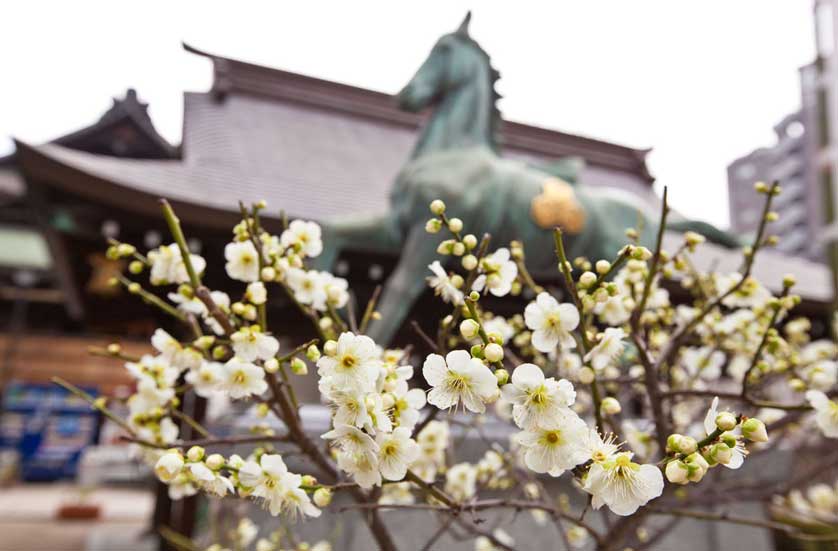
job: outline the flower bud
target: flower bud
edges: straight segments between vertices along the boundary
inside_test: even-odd
[[[475,358],[483,358],[483,346],[479,344],[476,344],[471,347],[470,352],[471,356]]]
[[[314,476],[310,475],[303,475],[301,481],[301,485],[311,487],[315,486],[318,484],[317,480]]]
[[[448,229],[453,233],[457,233],[463,230],[463,223],[461,219],[457,218],[451,218],[448,222]]]
[[[263,365],[265,372],[270,373],[276,373],[279,369],[279,361],[275,358],[270,358],[264,361],[264,365]]]
[[[718,413],[715,420],[716,425],[719,429],[723,431],[727,431],[731,430],[736,427],[737,423],[736,416],[732,413],[728,411]]]
[[[337,351],[337,342],[333,340],[328,340],[324,345],[324,353],[328,356],[334,356]]]
[[[495,377],[497,379],[499,387],[508,383],[509,379],[509,372],[505,369],[497,369],[494,373]]]
[[[209,455],[205,461],[206,466],[212,470],[217,471],[224,465],[225,461],[224,457],[221,455],[216,453]]]
[[[277,273],[275,268],[269,266],[262,268],[260,276],[263,281],[273,281],[276,279]]]
[[[477,267],[478,261],[475,255],[470,254],[463,257],[461,262],[464,269],[469,271],[473,270]]]
[[[312,362],[316,362],[321,357],[320,351],[315,344],[311,344],[306,350],[306,356],[308,360]]]
[[[200,446],[192,446],[187,452],[187,459],[191,462],[197,462],[202,460],[205,454],[205,450]]]
[[[480,298],[480,293],[476,291],[471,291],[468,296],[468,299],[474,302],[478,301]]]
[[[709,457],[714,463],[726,464],[730,462],[733,453],[731,448],[726,443],[720,442],[712,446],[709,451]]]
[[[502,346],[496,343],[490,343],[485,346],[484,351],[484,355],[486,359],[490,362],[498,362],[502,360],[504,356],[504,351]]]
[[[428,233],[433,234],[437,233],[441,230],[442,224],[441,220],[437,218],[432,218],[427,221],[425,227],[425,231]]]
[[[682,460],[674,460],[667,463],[665,470],[665,474],[668,481],[675,484],[687,484],[689,481],[689,468]]]
[[[252,304],[259,305],[264,304],[267,299],[267,292],[264,283],[259,281],[248,284],[245,295]]]
[[[308,372],[307,364],[304,361],[297,357],[295,357],[291,360],[290,367],[291,370],[294,374],[302,376],[307,374]]]
[[[314,503],[317,507],[324,508],[330,504],[332,500],[332,493],[330,489],[323,487],[316,489],[313,495],[313,499]]]
[[[464,236],[462,241],[468,250],[472,250],[477,246],[478,242],[477,237],[472,234],[468,234]]]
[[[136,275],[142,273],[145,266],[140,260],[135,260],[129,263],[129,272]]]
[[[688,480],[692,482],[699,482],[710,468],[709,464],[701,454],[694,452],[685,458],[684,463],[688,468]]]
[[[139,283],[133,282],[128,285],[127,289],[128,289],[129,293],[134,294],[139,294],[142,290],[142,289]]]
[[[608,396],[602,399],[600,406],[603,414],[610,415],[615,415],[621,413],[621,406],[619,402],[616,398]]]
[[[257,417],[262,418],[266,417],[270,411],[270,406],[266,403],[263,402],[256,405],[256,413]]]
[[[174,450],[165,453],[157,461],[154,468],[155,473],[159,480],[163,482],[169,482],[175,478],[181,471],[184,465],[184,461],[179,451]]]
[[[475,320],[471,319],[466,319],[461,322],[459,327],[461,335],[466,339],[472,339],[478,334],[480,326]]]
[[[217,345],[212,350],[212,355],[213,359],[218,360],[222,360],[227,356],[228,352],[228,348],[223,345]]]
[[[430,209],[432,213],[436,215],[440,215],[444,213],[446,209],[446,205],[442,200],[436,199],[430,203]]]
[[[595,372],[590,367],[586,366],[578,370],[578,378],[581,383],[586,384],[591,384],[595,379]]]
[[[455,256],[463,256],[466,251],[465,245],[461,242],[454,242],[451,248],[451,253]]]
[[[465,283],[463,277],[458,274],[453,274],[450,279],[452,284],[455,288],[459,289],[463,287],[464,283]]]
[[[786,274],[783,278],[783,285],[784,287],[789,288],[793,287],[796,283],[796,277],[792,274]]]
[[[756,418],[748,418],[742,425],[742,434],[748,439],[754,442],[767,442],[768,438],[767,431],[764,423],[760,420]]]
[[[579,277],[579,282],[582,287],[587,288],[594,284],[597,280],[597,276],[593,272],[587,271]]]

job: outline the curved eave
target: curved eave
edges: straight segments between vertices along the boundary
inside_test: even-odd
[[[23,173],[27,179],[104,205],[116,207],[152,217],[161,217],[160,200],[164,198],[168,200],[181,220],[186,224],[221,229],[227,229],[239,221],[240,215],[236,205],[231,205],[229,210],[216,208],[173,196],[163,197],[133,187],[129,182],[122,182],[73,165],[51,156],[35,146],[15,139],[17,158]],[[267,228],[279,223],[279,220],[268,217]]]

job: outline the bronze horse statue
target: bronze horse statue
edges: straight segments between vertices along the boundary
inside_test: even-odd
[[[431,217],[429,202],[442,198],[450,214],[463,220],[466,231],[478,235],[490,233],[494,249],[514,240],[521,240],[529,252],[525,264],[534,276],[553,278],[557,274],[552,229],[559,225],[565,232],[568,257],[585,256],[593,259],[612,258],[626,242],[624,232],[627,227],[641,227],[640,243],[652,244],[658,224],[638,203],[607,190],[572,185],[582,164],[576,159],[561,160],[548,172],[497,155],[496,133],[501,119],[496,104],[499,97],[493,88],[500,74],[492,68],[489,56],[468,33],[469,13],[458,29],[440,38],[421,67],[397,96],[400,108],[416,112],[434,104],[435,110],[424,129],[408,161],[397,176],[390,197],[391,212],[379,217],[355,216],[324,222],[324,251],[318,263],[321,268],[330,268],[342,247],[400,254],[398,264],[386,283],[378,307],[383,321],[372,323],[368,334],[383,346],[389,342],[426,286],[429,264],[440,257],[436,251],[438,238],[425,233],[425,222]],[[732,237],[701,221],[680,224],[682,230],[695,229],[712,240],[732,247],[738,244]]]

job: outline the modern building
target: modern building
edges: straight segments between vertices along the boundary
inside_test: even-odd
[[[754,201],[753,186],[756,181],[770,182],[779,180],[784,191],[774,204],[780,216],[779,220],[770,226],[770,231],[782,238],[776,249],[782,253],[804,257],[821,262],[826,260],[824,245],[821,236],[829,218],[829,211],[825,206],[829,191],[825,189],[819,176],[818,163],[821,147],[820,143],[824,127],[821,116],[823,80],[819,75],[820,65],[817,61],[799,68],[801,106],[798,111],[787,116],[774,126],[776,141],[773,146],[760,148],[734,161],[728,168],[728,186],[731,227],[737,233],[746,234],[755,232],[759,223],[761,204]]]

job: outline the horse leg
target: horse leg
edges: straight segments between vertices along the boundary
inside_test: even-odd
[[[424,223],[414,225],[408,233],[398,264],[386,283],[377,310],[381,315],[381,319],[370,324],[368,335],[382,346],[386,346],[400,327],[417,299],[425,289],[428,272],[428,265],[437,258],[436,245],[433,240],[429,238],[424,229]]]
[[[323,250],[321,254],[313,260],[312,267],[319,270],[331,270],[342,250],[349,247],[359,250],[388,253],[399,251],[400,239],[395,223],[391,218],[384,216],[361,217],[353,216],[322,223]]]

